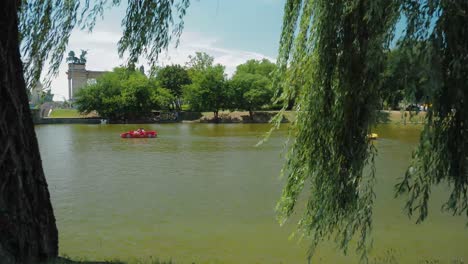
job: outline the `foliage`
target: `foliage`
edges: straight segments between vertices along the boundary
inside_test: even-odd
[[[167,48],[173,36],[177,39],[181,35],[184,24],[182,19],[185,14],[186,10],[189,6],[190,0],[184,0],[177,1],[171,0],[145,0],[143,1],[128,1],[127,12],[122,24],[125,25],[123,35],[121,39],[118,43],[118,49],[120,56],[123,56],[124,52],[129,51],[129,62],[136,62],[141,55],[147,53],[146,57],[152,65],[157,61],[159,53],[165,48]],[[177,20],[172,16],[175,11]],[[172,35],[170,33],[172,28]]]
[[[374,123],[375,115],[379,100],[378,89],[384,66],[384,47],[388,46],[392,30],[398,14],[395,2],[382,0],[368,1],[288,0],[286,4],[278,60],[279,74],[274,85],[283,91],[280,98],[284,103],[283,112],[291,98],[296,98],[297,119],[292,125],[291,131],[293,139],[283,172],[288,179],[277,207],[281,224],[285,222],[295,209],[298,198],[307,185],[308,199],[304,214],[297,225],[302,234],[310,236],[312,241],[310,249],[311,256],[320,242],[333,236],[342,250],[346,253],[349,242],[354,236],[359,236],[357,248],[365,258],[372,226],[372,207],[374,199],[373,185],[374,179],[373,161],[375,149],[366,137]],[[364,170],[366,165],[370,165],[370,170]],[[280,114],[276,121],[282,120]]]
[[[190,105],[192,110],[199,111],[214,111],[215,119],[218,120],[218,110],[227,108],[228,100],[228,92],[226,82],[225,80],[224,67],[218,64],[214,66],[210,66],[201,70],[191,71],[192,83],[185,87],[185,97]]]
[[[240,74],[244,73],[249,74],[257,74],[263,76],[267,78],[271,78],[272,72],[276,69],[276,65],[267,59],[257,60],[253,59],[249,60],[243,64],[238,65],[236,69],[236,74]]]
[[[232,107],[236,109],[244,109],[250,111],[261,109],[261,107],[271,102],[273,96],[273,92],[271,88],[271,84],[270,80],[265,77],[255,74],[238,74],[240,75],[235,75],[229,83],[230,94],[232,94],[231,99]]]
[[[389,1],[383,0],[365,1],[287,0],[280,46],[278,77],[274,85],[283,93],[278,99],[286,104],[296,98],[297,119],[292,125],[293,141],[284,171],[287,181],[278,209],[282,223],[292,213],[306,182],[310,185],[308,205],[298,227],[312,237],[312,251],[319,242],[333,234],[345,251],[349,241],[356,233],[360,235],[359,249],[363,251],[371,225],[372,205],[374,196],[372,191],[373,169],[368,176],[363,174],[364,165],[372,162],[374,150],[365,137],[373,123],[375,109],[382,91],[380,77],[384,70],[384,52],[397,16],[396,4],[401,2],[408,24],[404,46],[411,49],[416,41],[422,45],[420,53],[426,65],[430,65],[427,84],[424,92],[433,106],[429,111],[419,147],[415,152],[413,164],[397,187],[398,194],[409,193],[407,208],[409,214],[419,210],[418,222],[426,218],[431,185],[448,181],[452,192],[444,208],[454,214],[468,214],[467,137],[467,103],[468,49],[467,22],[468,5],[467,1],[433,0],[422,1],[410,0]],[[24,0],[18,13],[20,24],[20,36],[25,76],[29,87],[34,87],[46,63],[50,65],[48,77],[56,75],[64,54],[71,31],[77,25],[92,31],[97,17],[102,15],[105,7],[121,4],[120,0],[99,0],[92,6],[86,1],[75,0],[63,1],[32,1]],[[182,20],[190,0],[143,0],[129,2],[123,25],[125,33],[119,42],[119,54],[129,53],[129,61],[135,63],[139,56],[146,54],[152,65],[157,60],[159,52],[167,47],[172,37],[179,38],[183,25]],[[82,91],[84,112],[92,108],[86,103],[93,104],[109,115],[124,115],[122,108],[137,111],[148,108],[149,102],[145,101],[139,106],[130,104],[148,95],[152,102],[161,96],[166,100],[167,91],[149,93],[139,84],[140,77],[136,76],[126,80],[131,86],[125,92],[121,81],[113,76]],[[209,108],[215,111],[225,106],[226,90],[222,66],[213,66],[211,57],[196,53],[189,63],[193,83],[189,85],[187,94],[193,107]]]
[[[115,68],[113,72],[105,74],[98,78],[96,83],[85,87],[78,91],[76,104],[80,113],[88,114],[92,111],[96,111],[101,116],[106,118],[117,119],[121,118],[130,119],[144,116],[150,114],[151,110],[158,108],[166,108],[173,99],[173,97],[167,89],[157,88],[156,83],[150,80],[140,72],[123,68]]]
[[[429,86],[426,91],[428,101],[432,103],[426,118],[426,123],[420,139],[420,144],[413,154],[412,164],[401,181],[396,187],[397,195],[408,194],[406,209],[410,216],[417,211],[418,217],[416,222],[423,222],[428,215],[428,203],[432,186],[441,183],[446,183],[450,186],[451,192],[447,202],[443,205],[443,209],[455,215],[465,215],[468,219],[468,128],[468,88],[468,2],[464,1],[432,0],[421,2],[407,0],[403,2],[403,11],[408,20],[407,33],[402,43],[410,48],[415,41],[425,43],[421,48],[421,53],[429,66]]]
[[[427,93],[423,90],[428,86],[428,69],[430,66],[424,58],[424,54],[422,53],[425,43],[421,42],[413,42],[411,45],[399,43],[398,47],[386,53],[386,65],[387,65],[383,74],[383,81],[381,89],[381,99],[393,109],[397,109],[402,100],[412,103],[427,103],[423,95]]]
[[[177,110],[181,110],[181,97],[183,93],[182,87],[191,83],[191,80],[186,69],[179,65],[171,65],[162,68],[158,70],[155,78],[158,82],[160,86],[169,90],[172,95],[176,98],[176,106]]]
[[[208,68],[213,66],[214,58],[206,53],[204,52],[196,52],[194,56],[190,55],[189,56],[189,61],[185,65],[189,68],[189,72],[193,72],[206,70]]]
[[[66,49],[69,38],[72,30],[77,26],[91,31],[94,27],[97,17],[102,16],[106,8],[122,4],[120,0],[97,0],[91,5],[89,1],[71,0],[65,1],[45,0],[41,1],[29,0],[23,0],[18,11],[20,37],[25,76],[27,87],[34,87],[41,75],[45,64],[49,65],[49,70],[43,83],[47,88],[50,83],[50,78],[56,75]],[[152,65],[156,62],[158,55],[162,50],[167,48],[172,38],[178,39],[183,29],[183,18],[189,5],[189,0],[144,0],[140,1],[129,1],[125,16],[122,22],[123,30],[123,35],[118,44],[118,50],[121,57],[128,51],[129,61],[135,63],[139,57],[145,55]]]
[[[160,87],[156,87],[158,88],[152,90],[150,99],[153,104],[153,109],[167,110],[170,109],[172,104],[175,100],[175,98],[169,89],[164,88]]]
[[[235,74],[229,82],[229,91],[231,98],[231,108],[248,110],[252,119],[252,111],[260,109],[263,106],[272,102],[273,94],[272,86],[270,76],[276,65],[265,59],[261,61],[250,60],[245,63],[238,66]]]

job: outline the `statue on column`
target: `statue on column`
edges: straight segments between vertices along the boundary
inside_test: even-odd
[[[79,58],[77,57],[76,56],[74,51],[73,50],[68,53],[68,56],[66,60],[68,63],[77,64],[86,64],[87,60],[86,58],[87,52],[87,50],[81,50],[81,54]]]
[[[75,52],[74,51],[70,51],[68,54],[68,56],[66,60],[69,63],[77,64],[75,63],[77,63],[79,59],[75,56]]]
[[[89,51],[85,50],[81,50],[81,54],[79,59],[79,63],[82,64],[86,64],[87,59],[86,58],[87,52]]]

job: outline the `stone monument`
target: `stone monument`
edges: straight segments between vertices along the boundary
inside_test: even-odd
[[[67,58],[68,66],[68,71],[66,72],[68,77],[68,92],[70,101],[74,101],[76,94],[81,88],[87,84],[91,84],[96,82],[96,78],[107,72],[105,71],[92,71],[86,70],[86,57],[87,51],[81,49],[81,54],[79,58],[75,56],[75,51],[70,51]]]

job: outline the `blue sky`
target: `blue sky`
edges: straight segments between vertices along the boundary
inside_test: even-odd
[[[220,45],[229,49],[236,49],[252,51],[265,54],[271,57],[276,57],[282,23],[284,0],[203,0],[199,1],[194,1],[186,19],[186,30],[194,32],[197,31],[205,35],[217,36],[220,40]]]
[[[256,59],[267,58],[273,61],[277,55],[285,0],[192,0],[191,5],[188,10],[185,19],[185,27],[177,50],[173,45],[161,56],[160,64],[165,65],[175,63],[184,64],[188,56],[198,51],[203,51],[215,57],[215,62],[226,66],[226,72],[230,75],[235,71],[235,67],[249,59]],[[69,50],[74,50],[78,55],[81,48],[88,51],[87,70],[109,70],[125,62],[117,56],[117,44],[122,32],[121,21],[125,14],[126,6],[123,2],[122,6],[105,11],[104,20],[98,20],[94,31],[90,33],[77,30],[73,32],[69,42]],[[52,92],[57,94],[53,100],[63,100],[64,97],[68,99],[68,92],[66,72],[67,66],[64,60],[61,66],[59,74],[52,84]]]

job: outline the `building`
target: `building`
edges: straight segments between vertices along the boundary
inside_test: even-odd
[[[91,84],[96,82],[96,78],[107,72],[105,71],[92,71],[86,70],[86,63],[68,63],[68,71],[66,72],[68,76],[68,93],[70,101],[74,101],[76,94],[81,88],[87,84]]]

